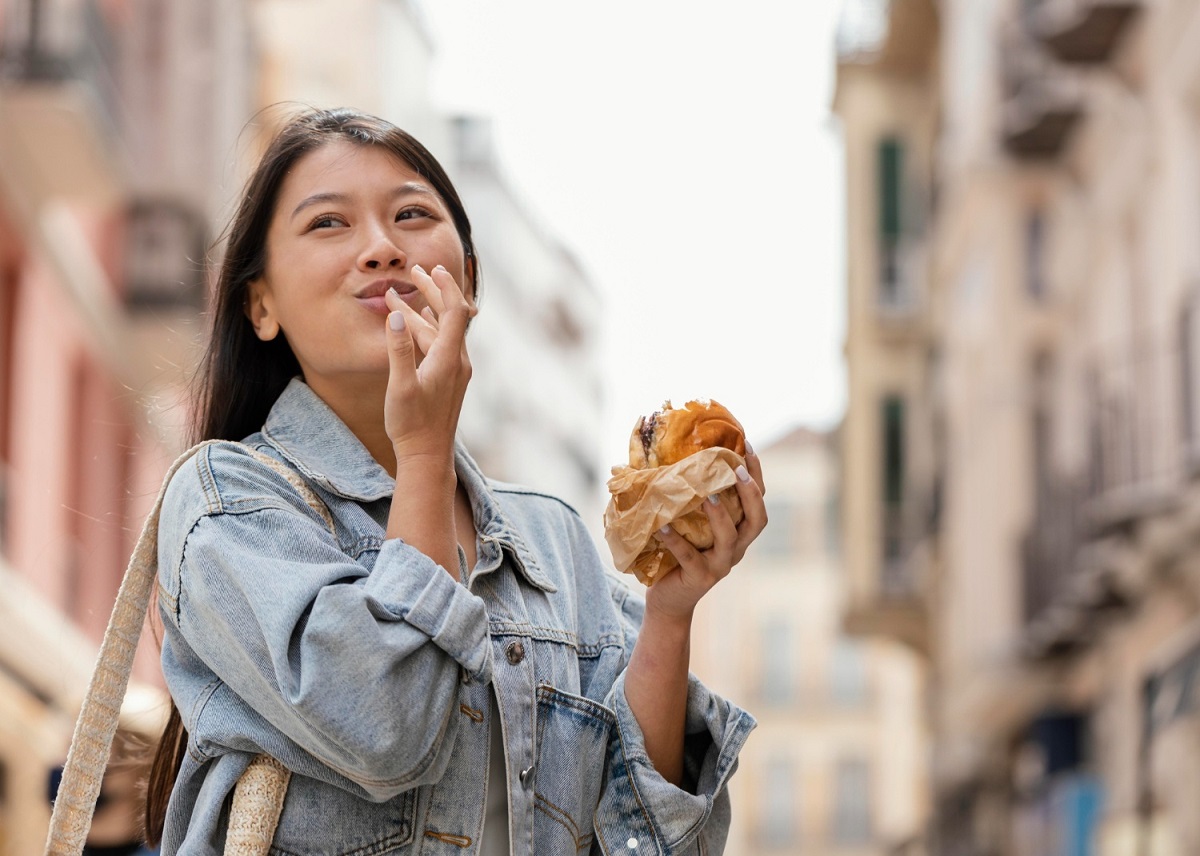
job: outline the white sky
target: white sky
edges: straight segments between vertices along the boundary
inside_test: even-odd
[[[491,116],[501,166],[536,218],[574,252],[604,297],[609,424],[604,429],[604,454],[613,464],[624,460],[630,428],[639,414],[655,410],[666,398],[710,397],[731,408],[760,447],[798,424],[829,428],[840,418],[845,398],[842,362],[844,239],[842,160],[831,109],[835,0],[742,0],[738,3],[676,0],[424,0],[437,48],[432,84],[435,105],[446,112]]]

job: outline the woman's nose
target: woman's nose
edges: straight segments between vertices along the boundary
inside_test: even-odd
[[[360,256],[360,265],[367,269],[374,270],[405,267],[406,261],[406,254],[381,230],[375,232],[364,248]]]

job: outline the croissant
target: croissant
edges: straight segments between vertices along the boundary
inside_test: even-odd
[[[740,456],[745,457],[745,435],[742,426],[729,410],[715,401],[692,400],[679,409],[666,402],[661,410],[639,419],[631,434],[629,446],[629,466],[635,470],[672,465],[703,449],[715,447],[727,448]],[[648,585],[678,567],[676,558],[655,537],[628,570]],[[711,526],[703,508],[697,507],[671,522],[673,528],[699,550],[710,549],[714,541]],[[736,525],[744,519],[744,512],[735,488],[729,488],[718,493],[718,498]]]

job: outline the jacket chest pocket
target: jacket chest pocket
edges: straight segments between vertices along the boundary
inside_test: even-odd
[[[370,856],[405,852],[414,839],[415,790],[410,790],[380,804],[361,799],[335,787],[304,776],[292,775],[283,810],[270,854],[276,856]]]
[[[535,785],[535,840],[549,852],[568,854],[590,851],[593,841],[593,815],[598,804],[604,780],[608,741],[615,724],[615,713],[595,701],[543,685],[537,688],[537,763]]]

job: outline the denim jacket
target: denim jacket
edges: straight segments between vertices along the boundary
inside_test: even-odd
[[[684,789],[673,786],[654,771],[622,684],[645,605],[604,564],[576,512],[542,493],[486,480],[460,444],[456,451],[456,474],[469,495],[478,533],[478,565],[458,583],[429,557],[384,533],[395,482],[328,407],[302,381],[294,380],[276,402],[263,429],[243,441],[295,469],[329,507],[337,535],[281,475],[231,443],[205,447],[179,469],[165,495],[159,531],[158,605],[163,621],[162,661],[165,678],[190,735],[168,811],[162,853],[211,856],[222,852],[232,787],[255,754],[266,752],[294,771],[271,852],[277,856],[477,853],[486,799],[489,728],[501,727],[506,764],[511,852],[516,856],[555,854],[714,854],[722,851],[731,814],[726,786],[754,721],[750,715],[689,679]],[[488,694],[495,691],[500,716],[493,724]]]

